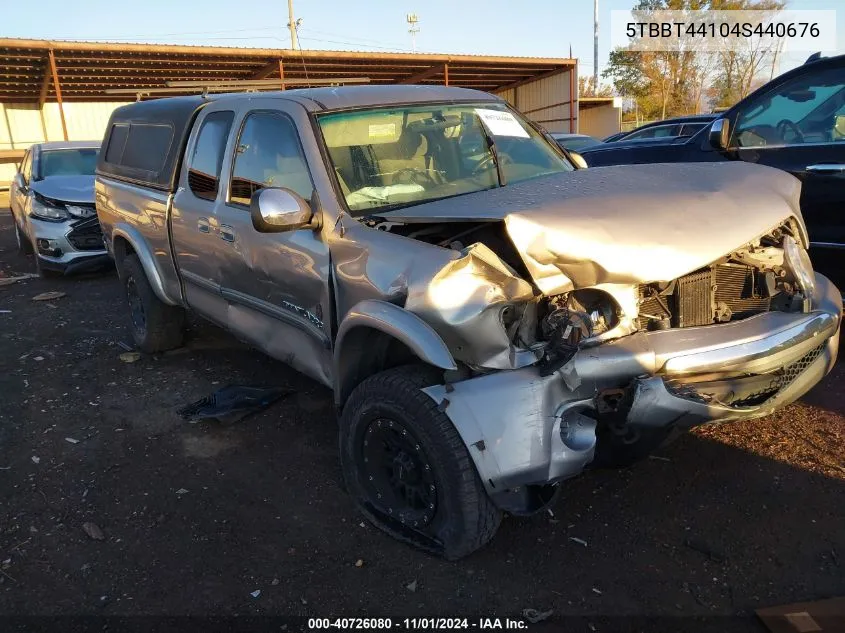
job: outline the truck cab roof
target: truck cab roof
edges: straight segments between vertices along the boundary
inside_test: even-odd
[[[501,101],[499,97],[486,92],[454,87],[416,85],[363,86],[324,87],[256,93],[228,93],[213,95],[176,97],[137,102],[118,108],[113,112],[107,127],[97,168],[97,175],[116,177],[163,190],[173,190],[180,158],[198,113],[207,103],[250,100],[257,102],[283,99],[297,103],[312,112],[415,103],[485,101]]]

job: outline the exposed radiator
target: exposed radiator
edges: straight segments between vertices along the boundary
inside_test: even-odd
[[[721,264],[698,271],[677,279],[673,290],[667,289],[662,293],[652,284],[640,285],[640,313],[639,324],[641,329],[660,329],[668,327],[688,327],[708,325],[721,321],[745,318],[770,309],[771,299],[765,293],[754,268],[745,265]]]
[[[678,279],[676,289],[676,310],[675,327],[687,327],[705,325],[713,323],[713,275],[712,268],[704,271],[690,274]]]
[[[735,318],[743,318],[761,312],[769,310],[771,301],[769,297],[762,296],[762,289],[758,283],[753,267],[726,264],[715,267],[715,281],[716,287],[715,298],[716,302],[724,302],[731,310]]]

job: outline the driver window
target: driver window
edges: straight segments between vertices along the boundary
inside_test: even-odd
[[[235,156],[230,189],[230,202],[248,206],[252,195],[260,189],[286,187],[310,202],[314,188],[295,128],[287,116],[274,112],[255,112],[247,116],[235,149]]]
[[[832,142],[845,138],[840,127],[845,128],[842,116],[845,112],[845,79],[840,69],[830,69],[805,74],[790,81],[751,103],[738,117],[733,138],[733,146],[745,147],[783,146]]]

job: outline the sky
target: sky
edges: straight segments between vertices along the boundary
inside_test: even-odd
[[[410,51],[412,46],[405,14],[416,13],[419,19],[416,49],[421,52],[485,54],[515,56],[568,57],[571,49],[573,56],[579,58],[579,75],[593,74],[593,0],[294,0],[294,14],[301,19],[300,44],[303,49]],[[117,2],[113,0],[39,0],[36,11],[29,2],[4,1],[2,37],[139,42],[275,48],[290,48],[286,0],[145,0],[141,2]],[[845,54],[845,2],[841,0],[788,0],[788,9],[837,9],[837,52]],[[631,10],[634,0],[600,0],[600,72],[605,69],[610,45],[608,34],[611,10]],[[777,71],[782,72],[805,61],[806,52],[784,56]]]

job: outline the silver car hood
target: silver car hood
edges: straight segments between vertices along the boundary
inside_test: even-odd
[[[91,175],[58,175],[31,182],[31,189],[41,195],[62,202],[85,204],[94,204],[95,200],[94,191],[94,183],[95,177]]]
[[[803,230],[802,240],[807,247],[807,237],[799,209],[800,181],[784,171],[738,162],[653,164],[593,168],[541,178],[480,192],[378,214],[391,221],[424,223],[504,220],[508,234],[537,287],[546,295],[607,283],[642,283],[669,281],[704,266],[759,237],[793,215]]]

